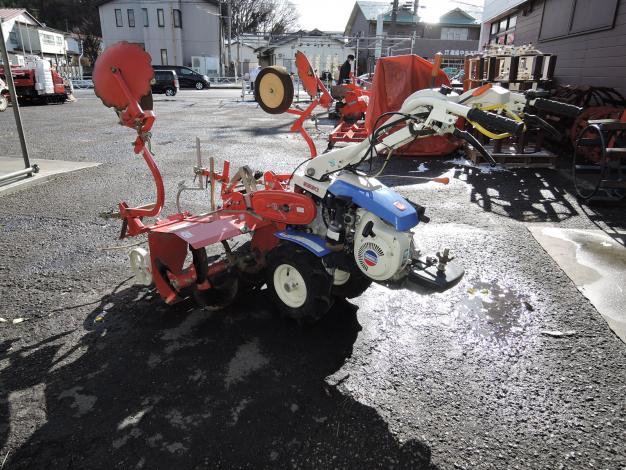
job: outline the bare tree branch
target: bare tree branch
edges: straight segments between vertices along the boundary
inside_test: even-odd
[[[298,25],[298,14],[294,7],[285,0],[238,0],[232,3],[232,31],[233,37],[239,33],[256,32],[260,32],[276,34],[280,34],[297,29]]]

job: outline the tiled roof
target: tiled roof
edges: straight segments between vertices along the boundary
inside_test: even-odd
[[[367,20],[377,20],[378,15],[388,13],[390,10],[390,6],[389,2],[370,1],[360,0],[356,2],[360,8],[364,15]]]
[[[363,0],[358,0],[356,3],[360,8],[365,18],[369,21],[377,21],[378,15],[383,14],[383,21],[388,22],[392,21],[391,7],[390,2],[371,1]],[[416,18],[412,11],[398,10],[396,19],[397,23],[412,23],[416,22]]]
[[[29,13],[27,9],[13,8],[0,8],[0,17],[3,21],[7,21],[19,16],[23,14],[28,16],[33,19],[34,22],[40,25],[41,24],[33,15]]]
[[[479,23],[475,18],[468,14],[460,8],[456,8],[446,13],[439,18],[439,23],[443,24],[452,25],[478,25]]]
[[[27,9],[11,8],[0,8],[0,17],[4,21],[6,21],[11,19],[27,11],[25,10]]]

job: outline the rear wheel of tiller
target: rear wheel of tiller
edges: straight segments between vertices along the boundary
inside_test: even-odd
[[[255,81],[255,99],[263,110],[270,114],[280,114],[285,112],[291,106],[293,99],[294,91],[292,79],[285,69],[278,67],[265,67],[259,73]]]
[[[268,254],[267,277],[268,287],[274,301],[281,313],[299,322],[311,322],[316,321],[323,317],[331,308],[333,301],[331,290],[333,286],[333,277],[328,273],[320,259],[305,249],[288,242],[280,245]]]

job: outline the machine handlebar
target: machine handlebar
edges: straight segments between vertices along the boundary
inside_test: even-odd
[[[472,108],[467,113],[468,120],[476,122],[480,125],[499,132],[509,133],[515,135],[519,134],[523,129],[524,125],[523,122],[516,121],[494,113],[483,111],[477,108]]]
[[[538,110],[553,114],[572,118],[576,118],[582,112],[582,108],[574,105],[563,103],[557,101],[539,98],[534,101],[533,106]]]

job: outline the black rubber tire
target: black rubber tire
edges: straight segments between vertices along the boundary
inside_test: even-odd
[[[274,67],[264,67],[259,73],[255,81],[254,92],[255,99],[263,110],[270,114],[280,114],[285,112],[292,104],[294,95],[294,91],[292,79],[285,69],[273,66]],[[281,101],[278,105],[272,106],[261,99],[260,92],[263,88],[260,88],[262,80],[269,75],[274,75],[280,81],[283,91],[283,97]]]
[[[194,86],[196,90],[203,90],[205,88],[204,83],[200,82],[196,82]]]
[[[168,96],[172,96],[172,97],[176,95],[176,89],[174,88],[166,88],[165,91],[165,95]]]
[[[281,244],[267,254],[267,281],[268,289],[274,302],[281,314],[294,320],[299,323],[311,323],[319,320],[329,311],[335,301],[331,293],[333,280],[320,259],[305,249],[291,242]],[[307,289],[305,303],[296,309],[283,303],[276,291],[274,284],[274,272],[282,264],[287,264],[297,270],[304,280]]]
[[[332,289],[332,293],[335,297],[351,299],[358,297],[369,288],[373,281],[373,280],[367,277],[358,267],[355,262],[354,262],[350,270],[350,276],[347,282],[341,285],[333,285]]]

